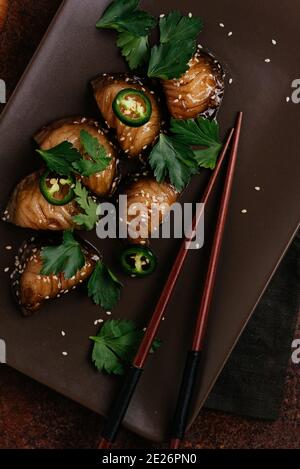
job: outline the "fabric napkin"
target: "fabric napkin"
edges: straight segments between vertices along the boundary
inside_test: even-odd
[[[282,401],[288,361],[291,355],[291,348],[300,302],[300,233],[298,233],[253,315],[249,323],[211,393],[206,403],[207,408],[263,419],[276,420],[278,417]]]

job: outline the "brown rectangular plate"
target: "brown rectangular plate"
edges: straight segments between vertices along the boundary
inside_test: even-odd
[[[299,107],[286,99],[291,93],[291,82],[299,75],[298,24],[300,5],[298,1],[262,0],[212,0],[206,3],[190,0],[163,0],[159,2],[146,1],[142,4],[156,15],[178,8],[184,13],[192,12],[205,18],[205,27],[199,42],[215,53],[228,68],[227,82],[232,77],[234,82],[228,86],[219,119],[224,134],[233,123],[237,110],[244,110],[245,118],[233,194],[210,320],[203,366],[203,378],[198,385],[190,422],[195,418],[292,238],[299,224],[300,175],[299,141]],[[109,1],[95,0],[66,0],[0,119],[1,168],[0,175],[0,203],[3,208],[14,185],[36,165],[31,137],[44,123],[66,116],[80,114],[97,115],[88,84],[90,78],[101,72],[125,71],[125,66],[114,43],[114,33],[95,30],[95,23]],[[23,319],[14,303],[10,291],[9,276],[3,269],[14,264],[14,252],[4,250],[5,245],[12,245],[15,250],[30,233],[1,222],[0,337],[6,340],[8,364],[100,414],[105,416],[121,381],[98,373],[91,363],[91,345],[88,337],[97,331],[94,320],[109,317],[90,303],[80,291],[47,304],[40,313],[29,319]],[[164,342],[159,352],[151,357],[125,420],[126,427],[150,439],[163,441],[167,436],[176,399],[186,350],[189,344],[202,285],[217,204],[217,197],[206,210],[206,241],[204,250],[191,252],[159,336]],[[153,245],[160,259],[159,271],[149,279],[140,281],[123,278],[116,263],[117,241],[102,242],[91,236],[103,253],[106,261],[111,263],[125,285],[122,301],[111,317],[135,319],[143,326],[147,323],[176,252],[178,241],[157,241]],[[191,185],[184,195],[184,201],[197,201],[209,176],[204,171]],[[67,357],[62,355],[63,350],[69,352]],[[63,338],[61,330],[67,331]]]

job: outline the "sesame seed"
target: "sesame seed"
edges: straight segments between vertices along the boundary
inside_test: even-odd
[[[230,37],[234,34],[233,33],[231,30],[228,34],[228,37]]]
[[[99,319],[94,321],[94,325],[96,325],[100,323],[103,323],[105,321],[103,319]]]
[[[290,97],[286,97],[286,102],[289,102],[290,101]]]
[[[61,334],[63,337],[67,335],[66,334],[64,330],[63,331],[62,329]]]
[[[8,245],[4,248],[9,251],[10,250],[12,250],[12,246]]]
[[[240,212],[243,214],[244,214],[248,213],[247,209],[244,209]]]
[[[232,84],[233,83],[233,79],[231,77],[229,80],[229,84]]]
[[[68,353],[66,352],[62,352],[63,357],[64,356],[68,356]]]
[[[9,272],[10,268],[8,267],[7,266],[4,270],[5,273]]]
[[[105,313],[109,316],[113,313],[110,311],[108,311]]]
[[[270,63],[271,61],[271,59],[270,58],[266,58],[265,61],[266,63]]]
[[[272,39],[272,43],[273,45],[277,45],[277,41],[274,39]]]
[[[189,18],[192,18],[193,14],[191,12],[188,14]]]
[[[224,23],[219,23],[219,25],[222,29],[223,28],[225,27]]]
[[[255,188],[256,191],[260,191],[261,189],[261,187],[257,186]]]

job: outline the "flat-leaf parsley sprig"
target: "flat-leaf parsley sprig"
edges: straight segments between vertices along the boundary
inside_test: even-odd
[[[139,4],[139,0],[114,0],[105,11],[101,18],[97,22],[96,27],[100,29],[112,29],[118,32],[117,44],[132,70],[138,67],[148,60],[150,51],[148,34],[150,30],[155,27],[157,21],[153,16],[148,13],[138,9]]]
[[[92,359],[98,371],[103,371],[109,374],[121,375],[124,374],[126,364],[130,363],[134,357],[144,334],[144,332],[138,328],[134,321],[123,319],[121,320],[109,320],[104,323],[97,335],[90,338],[94,343]],[[160,347],[161,343],[159,340],[155,340],[152,346],[152,353]]]
[[[38,154],[42,157],[48,168],[51,171],[62,176],[69,176],[73,173],[88,177],[105,170],[109,165],[112,159],[108,157],[104,146],[100,144],[96,138],[83,129],[80,133],[80,143],[84,151],[84,157],[69,141],[64,141],[56,146],[47,150],[39,149],[36,150]],[[85,159],[85,154],[89,159]]]
[[[161,134],[158,142],[153,148],[149,158],[149,162],[154,172],[155,177],[158,182],[162,182],[168,179],[175,188],[180,192],[184,189],[189,182],[192,176],[197,173],[200,167],[211,169],[215,168],[222,146],[219,135],[219,126],[217,121],[201,117],[194,120],[180,120],[172,119],[170,130],[171,134],[168,136]],[[200,150],[193,147],[202,147]]]
[[[195,53],[197,46],[197,38],[203,27],[203,21],[198,17],[186,16],[182,16],[179,11],[174,11],[161,18],[159,23],[160,31],[160,43],[151,49],[151,53],[148,70],[148,76],[152,78],[158,78],[166,80],[180,78],[188,69],[188,63]]]
[[[73,217],[72,219],[76,224],[81,226],[85,229],[89,231],[93,229],[97,223],[99,216],[98,217],[99,211],[98,212],[99,205],[95,201],[89,194],[86,188],[82,186],[81,181],[77,181],[74,190],[75,196],[75,200],[81,209],[81,213]]]
[[[202,117],[196,119],[180,120],[172,119],[170,130],[175,137],[176,140],[184,145],[206,147],[201,149],[192,149],[198,166],[210,169],[215,169],[218,157],[222,148],[222,143],[220,137],[220,131],[218,122],[216,120],[212,120]]]
[[[84,267],[86,260],[82,247],[76,239],[71,231],[65,231],[63,234],[63,239],[61,244],[54,246],[47,246],[42,248],[41,253],[42,264],[41,275],[55,275],[64,274],[66,279],[72,278]],[[112,309],[115,307],[120,298],[122,285],[110,269],[99,259],[96,264],[87,286],[88,291],[88,295],[96,305],[100,306],[107,310]]]
[[[63,240],[60,245],[54,246],[43,247],[41,251],[42,264],[41,275],[57,275],[63,273],[66,279],[72,278],[80,270],[85,266],[85,257],[79,243],[74,237],[72,231],[65,231],[63,234]]]

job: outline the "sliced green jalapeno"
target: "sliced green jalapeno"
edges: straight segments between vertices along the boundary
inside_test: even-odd
[[[138,246],[131,246],[125,249],[121,255],[121,265],[125,273],[131,276],[142,277],[148,276],[154,272],[157,266],[157,259],[152,250],[146,247]]]
[[[150,120],[152,112],[152,105],[150,100],[146,94],[141,91],[134,89],[129,88],[120,91],[115,98],[113,102],[113,110],[116,115],[125,125],[133,127],[139,127],[144,125]]]
[[[75,196],[73,189],[75,185],[75,179],[72,175],[66,178],[56,175],[49,171],[40,177],[40,190],[44,197],[49,203],[53,205],[62,206],[67,204],[73,200]]]

